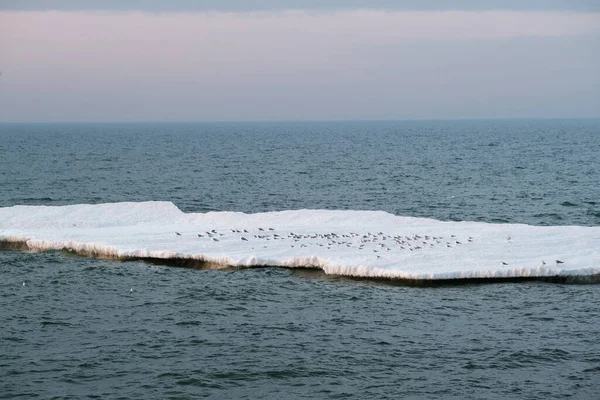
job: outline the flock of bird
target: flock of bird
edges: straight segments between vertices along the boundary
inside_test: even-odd
[[[213,242],[218,242],[229,238],[228,234],[239,235],[239,240],[267,248],[266,241],[288,241],[291,248],[306,248],[313,246],[329,249],[342,246],[349,248],[373,252],[375,259],[382,259],[386,253],[394,250],[399,251],[417,251],[438,246],[443,246],[451,248],[475,242],[475,238],[471,236],[461,239],[452,233],[449,237],[414,234],[408,235],[391,235],[380,232],[374,233],[370,232],[364,233],[349,232],[340,234],[336,233],[307,233],[299,234],[292,232],[284,233],[276,233],[274,228],[259,228],[253,234],[246,229],[232,229],[226,233],[220,232],[215,229],[196,234],[199,239],[209,240]],[[563,260],[555,259],[555,265],[565,264]],[[544,267],[548,264],[542,259],[539,267]],[[180,232],[173,232],[177,237],[185,236]],[[502,266],[508,266],[508,262],[500,261]],[[512,239],[509,233],[506,238],[509,243]],[[135,289],[131,288],[128,293],[133,293]],[[22,286],[26,286],[26,282],[22,282]]]
[[[375,259],[382,259],[386,253],[394,250],[399,251],[417,251],[438,246],[443,246],[447,248],[452,248],[466,244],[472,243],[476,240],[471,236],[460,238],[453,234],[448,237],[419,234],[401,235],[392,235],[381,232],[371,233],[373,232],[361,233],[352,232],[344,233],[307,233],[299,234],[292,232],[282,233],[276,232],[275,228],[263,228],[259,227],[257,231],[251,232],[246,229],[231,229],[225,233],[213,229],[197,234],[197,238],[218,242],[225,239],[229,239],[229,235],[238,235],[241,241],[255,243],[263,248],[267,248],[266,241],[288,241],[291,248],[307,248],[311,246],[317,246],[329,250],[338,247],[356,248],[359,250],[372,251]],[[555,260],[556,265],[563,264],[562,260]],[[500,261],[502,266],[508,266],[508,262]],[[174,232],[178,237],[183,235],[179,232]],[[542,260],[540,266],[545,266],[546,262]],[[506,240],[511,241],[510,233]]]

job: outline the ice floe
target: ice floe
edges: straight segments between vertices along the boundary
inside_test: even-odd
[[[35,251],[66,250],[97,257],[186,260],[216,267],[241,267],[268,266],[321,268],[325,273],[358,277],[426,280],[542,277],[600,277],[600,227],[560,226],[541,227],[518,224],[496,224],[473,222],[446,222],[429,219],[397,216],[379,211],[296,210],[250,214],[230,212],[184,213],[170,202],[142,202],[60,206],[19,206],[0,208],[0,240],[4,247],[21,248]]]

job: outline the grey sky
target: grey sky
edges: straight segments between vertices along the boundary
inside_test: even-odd
[[[485,10],[473,11],[463,2],[464,11],[422,11],[368,9],[242,12],[187,12],[165,13],[115,10],[104,14],[90,11],[0,11],[0,122],[93,121],[315,120],[600,117],[600,13],[580,10]],[[576,8],[585,2],[568,2]],[[67,10],[68,2],[64,1],[61,8]],[[25,9],[30,2],[19,2]]]
[[[133,10],[156,11],[240,11],[263,10],[300,9],[335,9],[380,8],[398,10],[560,10],[583,11],[600,11],[600,1],[594,0],[446,0],[305,0],[299,1],[263,0],[112,0],[0,0],[0,9],[11,10]]]

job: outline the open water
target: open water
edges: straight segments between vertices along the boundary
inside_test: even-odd
[[[0,252],[0,398],[275,398],[547,399],[552,398],[600,399],[600,285],[567,285],[532,282],[407,287],[389,283],[331,277],[315,271],[266,268],[228,271],[192,270],[135,262],[124,263],[75,257],[60,253]],[[124,201],[168,200],[187,212],[222,210],[250,212],[305,208],[382,210],[402,215],[452,220],[538,224],[600,226],[600,121],[594,120],[161,124],[0,124],[0,208],[17,204],[54,205]]]

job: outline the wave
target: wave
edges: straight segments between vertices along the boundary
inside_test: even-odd
[[[538,279],[560,281],[600,281],[600,227],[560,226],[533,226],[518,224],[494,224],[478,222],[448,222],[422,218],[402,217],[379,211],[295,210],[249,214],[230,212],[184,213],[170,202],[142,202],[60,206],[19,206],[0,208],[0,245],[5,248],[35,251],[63,250],[87,256],[128,260],[144,260],[194,268],[237,268],[271,266],[293,268],[319,268],[327,274],[363,278],[413,281]]]

